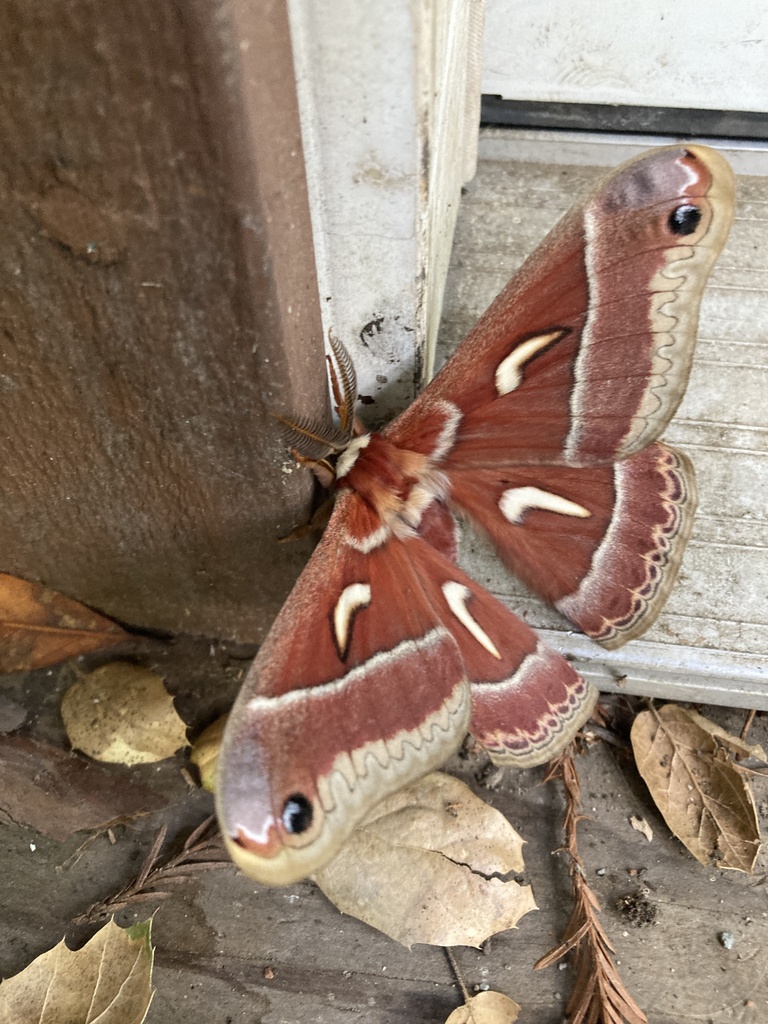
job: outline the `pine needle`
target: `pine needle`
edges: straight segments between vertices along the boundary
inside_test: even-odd
[[[561,943],[538,961],[534,968],[542,969],[555,963],[569,953],[573,953],[574,981],[565,1011],[568,1024],[648,1024],[648,1019],[625,988],[612,957],[614,950],[599,920],[600,905],[586,879],[583,862],[578,852],[577,835],[578,822],[584,817],[580,812],[581,801],[579,780],[571,745],[553,762],[547,779],[560,778],[564,785],[567,803],[564,824],[569,868],[574,898],[574,905]]]
[[[225,850],[213,816],[209,816],[192,830],[178,853],[161,863],[161,851],[167,835],[167,826],[162,824],[138,875],[127,885],[104,901],[94,904],[84,913],[75,918],[73,923],[78,924],[92,923],[136,904],[154,901],[158,902],[170,896],[171,892],[165,890],[182,884],[200,872],[232,866],[232,862]]]

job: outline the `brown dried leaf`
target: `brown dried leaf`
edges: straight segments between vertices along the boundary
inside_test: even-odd
[[[0,572],[0,673],[32,670],[52,665],[67,659],[111,647],[126,640],[128,636],[119,626],[77,602],[43,586]]]
[[[122,930],[111,920],[79,951],[70,950],[62,938],[57,946],[37,958],[23,971],[0,984],[0,1024],[46,1024],[50,1022],[82,1022],[86,1024],[140,1024],[145,1020],[153,994],[151,983],[153,952],[151,944],[151,920]]]
[[[708,732],[728,750],[732,753],[742,757],[753,757],[764,762],[768,762],[768,756],[761,744],[749,744],[739,737],[727,732],[724,728],[709,720],[694,710],[687,709],[686,714],[696,723]]]
[[[638,768],[669,828],[701,863],[707,865],[714,860],[718,866],[751,873],[759,850],[760,841],[756,810],[749,784],[727,757],[717,736],[701,725],[700,718],[673,703],[659,708],[653,708],[638,715],[632,727],[631,740]]]
[[[448,946],[457,945],[480,946],[490,935],[514,927],[524,914],[536,908],[529,886],[486,876],[522,870],[521,839],[501,814],[478,798],[460,781],[441,773],[434,773],[383,801],[372,812],[329,865],[315,876],[316,883],[342,912],[355,916],[409,947],[416,942]]]
[[[165,805],[165,800],[148,787],[114,771],[52,746],[19,736],[0,736],[0,820],[26,825],[56,840],[64,840],[76,831],[103,829],[111,825],[160,808]]]
[[[211,793],[215,793],[217,762],[222,739],[227,720],[229,715],[223,715],[204,730],[193,742],[189,760],[198,768],[202,787]]]
[[[452,1012],[445,1024],[513,1024],[517,1020],[521,1008],[515,1001],[500,993],[492,991],[485,991],[469,998],[465,1004]]]
[[[165,688],[162,677],[143,667],[126,662],[111,662],[84,676],[70,687],[62,698],[61,713],[68,736],[73,747],[100,761],[130,765],[158,761],[172,756],[178,748],[187,744],[185,724],[175,711],[172,698]]]

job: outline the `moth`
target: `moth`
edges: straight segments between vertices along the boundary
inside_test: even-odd
[[[691,529],[696,497],[694,472],[686,456],[657,440],[681,400],[688,379],[703,288],[733,220],[732,170],[718,152],[688,145],[656,149],[617,168],[564,217],[508,284],[432,382],[406,411],[380,433],[353,432],[354,372],[338,349],[343,437],[328,437],[326,470],[339,494],[327,530],[255,659],[230,717],[219,757],[218,814],[230,854],[247,875],[266,883],[287,884],[311,874],[328,862],[376,802],[445,762],[470,731],[498,764],[541,764],[562,749],[591,714],[597,693],[563,657],[546,647],[530,628],[457,566],[457,514],[488,536],[506,566],[582,631],[610,649],[638,636],[655,620],[674,582]]]

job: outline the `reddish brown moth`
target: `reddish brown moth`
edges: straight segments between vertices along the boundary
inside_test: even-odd
[[[702,291],[733,220],[733,176],[723,157],[698,145],[653,150],[619,167],[563,218],[510,282],[422,395],[381,433],[362,433],[340,446],[333,471],[339,496],[327,530],[252,665],[227,727],[219,762],[218,813],[231,856],[249,876],[268,883],[292,883],[324,866],[375,802],[446,761],[469,730],[499,764],[534,765],[547,760],[564,747],[591,712],[597,694],[562,657],[545,647],[525,624],[457,567],[455,513],[464,516],[489,537],[507,566],[587,634],[611,648],[639,635],[655,620],[673,584],[691,528],[695,499],[695,477],[687,457],[656,440],[676,410],[687,384]],[[353,376],[342,358],[341,374],[351,391]]]

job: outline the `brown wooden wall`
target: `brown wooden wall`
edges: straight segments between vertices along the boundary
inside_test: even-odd
[[[294,469],[268,410],[321,415],[326,398],[320,321],[285,2],[191,0],[187,3],[7,0],[0,8],[3,60],[0,69],[0,276],[2,283],[0,366],[0,571],[40,581],[135,626],[253,640],[260,639],[308,554],[306,546],[275,541],[306,517],[311,482]]]

